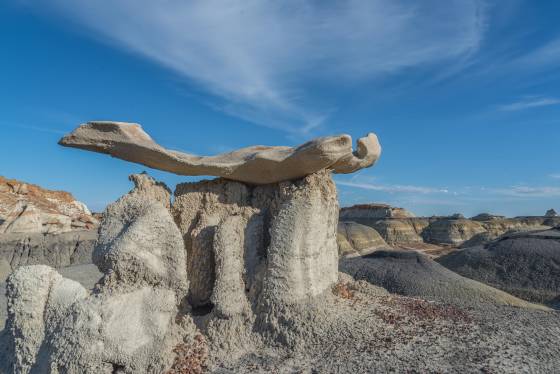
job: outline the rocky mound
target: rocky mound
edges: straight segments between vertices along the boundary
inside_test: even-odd
[[[388,245],[378,232],[374,229],[370,227],[353,222],[339,222],[337,229],[337,241],[339,248],[339,255],[343,256],[361,254],[366,254],[381,248],[388,248]]]
[[[340,270],[352,276],[358,280],[362,279],[385,288],[390,292],[402,295],[419,297],[429,300],[462,305],[492,304],[539,308],[539,306],[530,304],[504,292],[464,277],[451,271],[420,253],[403,251],[379,251],[359,258],[348,258],[341,261]]]
[[[377,220],[371,224],[372,227],[379,232],[379,233],[387,243],[391,245],[411,243],[418,243],[422,242],[422,239],[416,232],[413,225],[406,220],[396,219]]]
[[[340,219],[346,221],[351,221],[360,222],[356,220],[376,220],[384,218],[404,218],[415,217],[413,213],[402,208],[394,207],[384,204],[373,204],[360,204],[349,207],[343,207],[340,211]]]
[[[84,204],[74,199],[69,192],[47,190],[35,185],[0,177],[0,233],[57,233],[78,230],[86,230],[95,228],[98,223]]]
[[[487,221],[499,219],[503,219],[506,217],[504,216],[499,215],[495,215],[488,213],[481,213],[477,215],[472,217],[471,216],[471,220],[478,221]]]
[[[458,245],[470,239],[477,234],[487,231],[481,223],[465,219],[442,219],[431,222],[429,226],[424,229],[423,233],[423,237],[426,242],[436,244],[443,244]]]
[[[487,231],[483,232],[475,235],[471,238],[462,243],[459,247],[460,248],[467,248],[484,245],[485,244],[490,242],[498,238],[500,235],[493,232]]]
[[[436,260],[446,267],[466,277],[480,281],[530,301],[539,302],[548,302],[560,295],[560,229],[509,234],[483,247],[481,246],[466,249],[451,253]]]

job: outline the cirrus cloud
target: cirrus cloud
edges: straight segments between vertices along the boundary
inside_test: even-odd
[[[314,82],[349,85],[399,72],[404,69],[462,58],[478,50],[485,28],[485,5],[483,0],[460,0],[411,2],[407,0],[353,0],[341,2],[233,0],[170,0],[163,2],[144,0],[99,0],[95,1],[43,0],[32,4],[74,22],[78,28],[118,47],[123,47],[173,70],[197,83],[201,88],[215,96],[218,107],[230,114],[258,124],[304,135],[322,125],[333,108],[325,108],[317,104],[312,87]]]

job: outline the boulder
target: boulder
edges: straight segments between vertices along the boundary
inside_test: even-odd
[[[366,254],[381,248],[387,249],[388,245],[378,232],[373,228],[353,222],[339,222],[337,232],[337,243],[339,237],[341,238],[342,248],[339,242],[339,253],[341,256],[344,250],[346,255],[351,254]],[[351,252],[348,254],[346,243],[350,245]]]
[[[145,133],[139,124],[119,122],[89,122],[80,126],[59,141],[60,145],[108,154],[114,157],[181,175],[212,175],[252,184],[266,184],[297,179],[324,169],[330,169],[338,173],[350,173],[373,165],[380,156],[381,150],[377,137],[372,133],[358,140],[356,152],[352,148],[352,138],[347,135],[334,136],[314,139],[295,148],[289,147],[253,146],[220,155],[204,157],[165,149],[153,141],[149,135]]]
[[[432,222],[423,232],[423,237],[426,242],[436,244],[442,244],[459,245],[470,239],[477,234],[487,231],[482,224],[478,222],[460,218],[456,219],[443,219]]]

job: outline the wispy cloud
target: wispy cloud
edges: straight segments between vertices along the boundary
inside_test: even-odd
[[[560,105],[560,98],[548,97],[532,96],[534,97],[527,97],[521,100],[511,103],[499,106],[498,109],[502,111],[519,111],[534,108],[540,107]]]
[[[556,37],[547,43],[527,53],[521,57],[513,61],[512,64],[518,67],[527,69],[528,68],[536,68],[540,69],[549,67],[550,68],[557,68],[558,63],[560,63],[560,37]]]
[[[3,126],[22,129],[27,130],[41,132],[54,134],[59,135],[64,135],[69,131],[61,130],[63,129],[54,128],[43,126],[35,125],[31,125],[16,123],[0,122],[1,125]]]
[[[560,197],[560,187],[546,186],[515,186],[508,188],[488,189],[489,191],[497,194],[517,197],[532,198],[541,198],[556,197]]]
[[[552,173],[554,174],[549,174],[549,177],[555,179],[560,179],[560,173]]]
[[[164,3],[147,0],[102,0],[83,2],[68,0],[42,1],[46,11],[64,15],[81,30],[89,30],[97,38],[128,49],[155,61],[191,79],[221,100],[218,104],[227,112],[258,124],[277,128],[293,133],[306,133],[323,125],[331,109],[315,104],[318,100],[313,91],[314,84],[350,85],[395,73],[407,68],[464,58],[478,49],[484,33],[486,20],[484,0],[460,0],[411,2],[406,0],[385,0],[330,2],[235,0],[169,0]]]
[[[357,188],[376,191],[391,193],[411,193],[424,194],[443,193],[448,194],[449,190],[441,188],[436,188],[420,186],[406,185],[390,185],[384,184],[364,183],[341,181],[336,181],[338,185]]]

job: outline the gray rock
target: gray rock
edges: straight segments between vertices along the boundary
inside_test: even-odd
[[[429,226],[424,229],[423,234],[424,241],[435,244],[444,244],[459,245],[480,233],[487,231],[482,224],[478,222],[460,218],[458,219],[453,218],[451,219],[442,219],[431,222]]]
[[[95,243],[97,239],[97,230],[81,230],[54,234],[29,233],[17,234],[4,234],[0,235],[0,259],[9,264],[11,270],[14,270],[20,266],[39,264],[43,264],[55,267],[63,267],[78,264],[86,264],[92,262],[92,254]]]
[[[513,233],[505,235],[495,241],[489,243],[485,246],[480,246],[457,251],[437,259],[444,266],[466,277],[477,280],[503,290],[524,299],[535,302],[548,302],[560,295],[560,233],[559,229],[551,230]]]
[[[409,296],[414,296],[436,301],[464,306],[482,304],[509,305],[540,309],[547,308],[532,304],[484,284],[461,276],[451,271],[425,256],[417,252],[401,251],[378,251],[362,257],[343,259],[340,264],[340,269],[358,280],[362,279],[370,282],[375,285],[386,288],[389,292]]]
[[[155,199],[151,200],[132,192],[107,207],[99,231],[99,238],[93,253],[93,261],[104,274],[103,282],[104,286],[119,287],[134,285],[136,287],[145,285],[170,289],[180,297],[185,296],[188,286],[186,268],[186,254],[184,249],[181,235],[169,212],[161,202]]]
[[[140,193],[130,193],[107,208],[100,231],[99,241],[94,252],[94,260],[104,274],[94,293],[90,293],[78,283],[62,277],[53,269],[47,266],[21,267],[8,280],[8,357],[11,361],[12,371],[20,373],[49,371],[76,373],[105,373],[126,372],[159,373],[170,366],[174,357],[173,348],[183,340],[188,341],[195,328],[190,318],[176,319],[181,301],[186,294],[187,284],[185,253],[180,233],[164,204],[156,199],[150,200]]]
[[[339,249],[339,255],[349,255],[366,254],[381,248],[387,249],[389,246],[377,231],[371,227],[353,222],[339,222],[337,232],[337,241]]]

